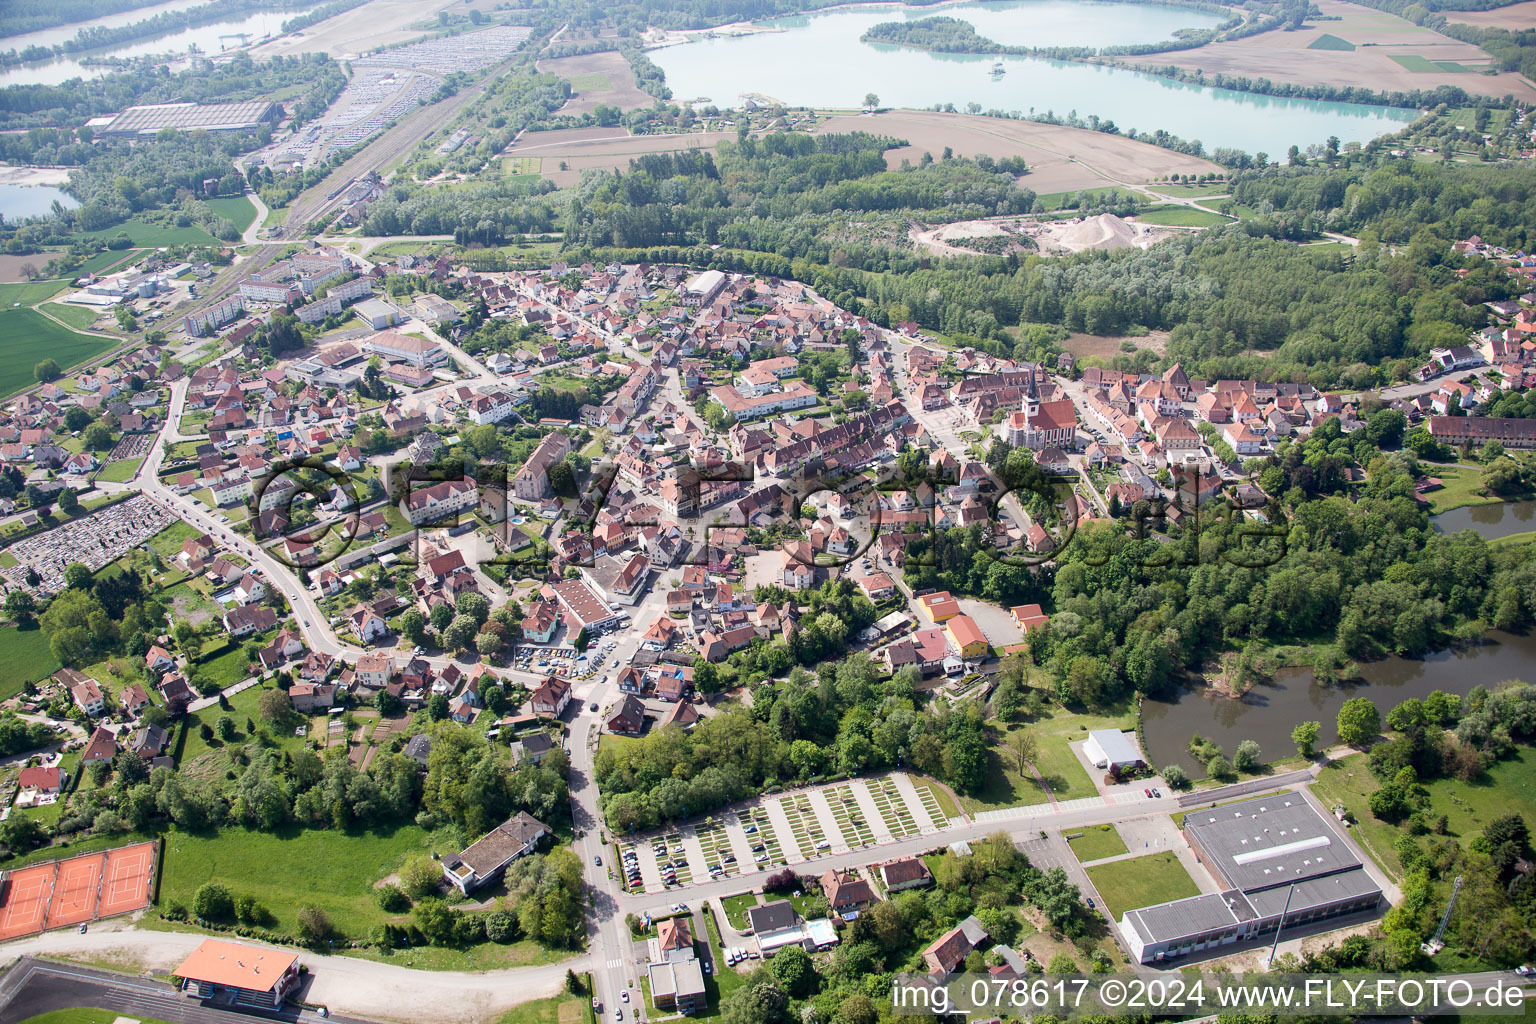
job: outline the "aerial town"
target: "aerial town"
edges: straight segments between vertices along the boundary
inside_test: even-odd
[[[1025,1008],[982,998],[1040,978],[1145,979],[1366,972],[1460,977],[1511,1007],[1536,977],[1536,685],[1536,251],[1530,84],[1504,6],[1416,20],[1339,1],[1158,10],[1182,42],[1023,48],[986,2],[895,24],[860,8],[730,24],[681,0],[656,9],[345,0],[319,8],[151,12],[89,0],[62,12],[20,2],[1,73],[0,281],[0,1024],[234,1024],[236,1015],[406,1023],[585,1024],[721,1016],[731,1024],[882,1024],[910,1014],[1023,1020]],[[1109,93],[1091,118],[946,101],[922,109],[872,64],[858,72],[902,101],[813,102],[746,67],[822,31],[938,81],[937,54],[958,55],[955,89],[1015,90],[1031,62],[1181,84],[1193,118],[1211,89],[1286,104],[1307,128],[1217,123],[1204,139],[1131,128]],[[1287,79],[1247,42],[1282,30],[1300,41]],[[732,84],[704,97],[685,54]],[[1409,25],[1404,43],[1376,42],[1381,18]],[[1449,47],[1384,57],[1355,46]]]

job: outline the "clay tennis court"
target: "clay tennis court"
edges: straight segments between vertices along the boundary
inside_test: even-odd
[[[149,905],[154,863],[155,844],[145,843],[109,851],[107,855],[97,917],[108,917],[145,908]]]
[[[0,908],[0,940],[6,940],[39,932],[43,929],[57,865],[56,861],[17,870],[11,873],[5,884],[4,903]]]
[[[30,866],[10,873],[0,897],[0,942],[53,928],[67,927],[148,907],[154,871],[154,843],[147,843]]]

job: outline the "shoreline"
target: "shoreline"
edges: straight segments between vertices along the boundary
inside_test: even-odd
[[[41,167],[14,165],[0,165],[0,185],[12,185],[32,187],[41,186],[63,187],[69,183],[70,168]]]

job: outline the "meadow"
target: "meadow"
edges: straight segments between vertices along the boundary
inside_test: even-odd
[[[36,383],[33,373],[34,366],[44,358],[52,358],[65,370],[88,360],[111,347],[110,340],[77,333],[49,319],[32,309],[23,307],[0,310],[0,397],[11,395]]]

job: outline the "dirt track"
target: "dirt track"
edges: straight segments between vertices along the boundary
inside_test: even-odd
[[[870,115],[845,115],[832,118],[819,128],[822,133],[860,131],[906,139],[909,145],[887,152],[888,163],[894,169],[905,159],[916,163],[926,151],[938,157],[947,145],[962,156],[1024,157],[1030,172],[1020,183],[1040,194],[1116,185],[1122,182],[1147,182],[1164,175],[1221,173],[1221,168],[1208,161],[1121,137],[1083,129],[998,118],[911,110],[899,110]]]
[[[1338,21],[1313,21],[1295,32],[1273,31],[1231,42],[1220,42],[1185,51],[1118,58],[1118,62],[1141,67],[1175,66],[1203,70],[1206,75],[1221,74],[1265,78],[1287,82],[1364,87],[1379,91],[1431,90],[1441,85],[1455,85],[1470,93],[1500,96],[1510,93],[1528,102],[1536,101],[1536,87],[1518,75],[1505,73],[1490,76],[1471,71],[1410,71],[1391,59],[1395,56],[1420,56],[1430,60],[1455,62],[1476,70],[1489,65],[1491,57],[1480,49],[1386,13],[1335,0],[1315,0],[1322,13],[1340,17]],[[1451,19],[1491,25],[1519,7],[1536,9],[1534,2],[1480,14],[1489,21],[1476,21],[1460,12],[1447,12]],[[1355,50],[1308,49],[1311,44],[1327,33],[1355,45]],[[1529,9],[1525,26],[1532,25]]]

